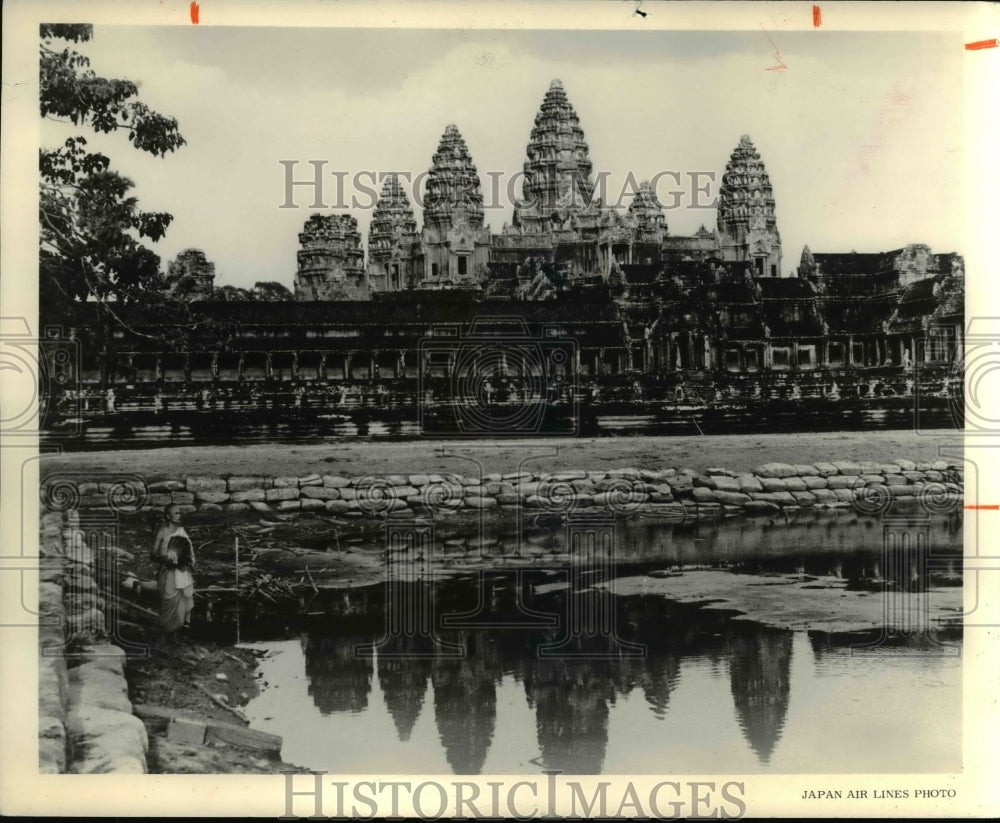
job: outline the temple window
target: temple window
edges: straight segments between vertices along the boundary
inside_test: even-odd
[[[832,365],[842,365],[844,362],[844,345],[840,343],[830,343],[828,351],[828,362]]]
[[[815,363],[815,346],[798,346],[798,363],[799,367],[812,367]]]
[[[760,367],[760,350],[757,348],[751,348],[746,350],[745,355],[745,368],[749,371],[757,371]]]
[[[780,348],[772,348],[772,364],[774,368],[788,368],[790,364],[790,349],[786,347]]]
[[[457,258],[457,271],[459,275],[468,275],[468,257],[463,255]]]
[[[854,343],[852,347],[852,363],[860,365],[864,365],[864,347],[863,343]]]
[[[730,371],[739,371],[741,366],[740,359],[740,349],[732,348],[726,351],[726,368]]]

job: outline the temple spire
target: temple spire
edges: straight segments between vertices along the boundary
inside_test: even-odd
[[[548,231],[553,214],[561,224],[571,213],[583,211],[593,198],[592,166],[586,141],[576,113],[560,81],[553,80],[540,106],[527,146],[524,167],[524,184],[522,200],[515,204],[515,224],[531,231]]]
[[[484,276],[490,251],[490,232],[484,226],[484,207],[479,176],[465,142],[456,125],[448,125],[441,139],[428,174],[424,198],[424,224],[422,234],[423,257],[422,274],[417,285],[422,288],[461,288],[478,289]]]
[[[455,124],[449,124],[446,128],[432,161],[428,176],[424,208],[424,226],[454,226],[465,225],[475,228],[483,227],[484,209],[479,176],[463,137]]]
[[[368,237],[369,281],[374,290],[397,290],[407,287],[412,279],[411,268],[415,257],[419,252],[419,235],[411,206],[396,174],[390,174],[385,180],[381,194],[374,208]]]
[[[720,189],[717,225],[726,259],[750,262],[758,275],[776,275],[780,272],[781,249],[775,214],[775,201],[769,175],[749,135],[742,135],[726,166]]]
[[[667,231],[666,219],[663,212],[663,208],[655,194],[649,181],[643,181],[640,185],[629,206],[628,213],[638,231],[645,233],[660,233],[661,238]]]

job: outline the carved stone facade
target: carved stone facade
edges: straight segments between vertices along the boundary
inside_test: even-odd
[[[312,214],[308,219],[299,237],[298,268],[295,281],[295,297],[300,300],[356,300],[369,298],[369,289],[364,264],[364,252],[356,220],[353,216]]]
[[[169,263],[167,276],[169,293],[190,300],[208,299],[214,290],[215,264],[209,261],[203,251],[196,249],[188,249],[179,253],[175,259]]]

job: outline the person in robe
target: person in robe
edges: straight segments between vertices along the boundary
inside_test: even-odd
[[[195,561],[192,542],[181,522],[182,516],[177,504],[169,504],[164,511],[164,521],[156,533],[150,557],[159,567],[155,582],[140,580],[131,574],[127,575],[123,585],[135,592],[142,590],[157,590],[160,599],[159,620],[162,641],[169,642],[176,640],[178,630],[190,627],[191,617],[194,606],[194,573]]]

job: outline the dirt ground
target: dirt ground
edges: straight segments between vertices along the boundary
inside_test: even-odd
[[[916,461],[939,460],[938,446],[955,440],[955,432],[880,431],[876,432],[803,433],[749,435],[634,437],[611,438],[448,441],[360,442],[307,445],[260,444],[222,447],[204,446],[70,453],[43,460],[43,472],[57,471],[141,473],[150,482],[189,475],[243,475],[302,476],[313,472],[352,476],[434,472],[475,473],[474,464],[463,458],[444,456],[442,450],[481,461],[484,473],[516,471],[524,458],[535,457],[525,468],[548,471],[633,467],[654,469],[672,467],[700,470],[717,466],[745,472],[771,460],[802,465],[819,461],[863,459],[887,462],[900,458]]]

